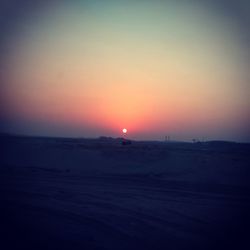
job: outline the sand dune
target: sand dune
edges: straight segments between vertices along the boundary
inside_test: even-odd
[[[1,141],[2,156],[0,173],[1,211],[2,218],[1,231],[3,249],[231,249],[242,249],[248,245],[247,238],[249,231],[250,191],[249,144],[209,142],[201,144],[148,142],[134,142],[130,145],[122,146],[120,140],[86,139],[67,139],[20,137],[2,136]]]

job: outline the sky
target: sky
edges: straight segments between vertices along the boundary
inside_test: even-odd
[[[250,142],[250,81],[249,64],[250,30],[250,4],[246,1],[205,0],[195,1],[134,0],[66,1],[62,0],[40,1],[0,1],[0,29],[1,33],[0,44],[0,128],[2,132],[32,135],[75,137],[122,136],[122,129],[127,128],[127,138],[146,140],[163,140],[167,134],[172,140],[190,140],[194,138],[209,140],[219,139]]]

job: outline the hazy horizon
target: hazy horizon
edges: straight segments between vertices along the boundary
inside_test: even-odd
[[[156,141],[157,142],[178,142],[182,143],[182,142],[186,143],[203,142],[209,142],[216,141],[220,142],[243,143],[249,144],[250,142],[249,141],[239,140],[229,140],[225,138],[210,138],[202,137],[184,138],[184,139],[177,136],[178,137],[171,137],[170,135],[156,138],[152,138],[151,135],[149,138],[145,137],[131,137],[123,134],[115,136],[116,135],[103,135],[105,134],[99,135],[88,136],[74,135],[68,135],[60,134],[62,135],[48,134],[34,134],[30,133],[30,134],[26,133],[10,132],[4,131],[0,131],[0,135],[3,136],[25,137],[36,138],[66,139],[70,139],[97,140],[105,138],[109,139],[109,138],[114,140],[119,139],[123,139],[135,141],[148,142],[152,141],[152,142]]]

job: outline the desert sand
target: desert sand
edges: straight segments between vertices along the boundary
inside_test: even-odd
[[[0,193],[1,215],[1,249],[103,249],[122,250],[141,249],[145,250],[168,249],[249,249],[250,201],[250,144],[245,144],[213,141],[200,143],[132,141],[131,145],[121,145],[121,140],[111,138],[83,139],[28,137],[1,135],[1,144]]]

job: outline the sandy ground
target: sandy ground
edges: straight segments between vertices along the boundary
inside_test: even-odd
[[[211,142],[200,144],[178,143],[134,142],[130,145],[122,146],[119,140],[105,140],[32,138],[1,136],[1,163],[0,174],[1,234],[0,249],[149,249],[250,249],[249,235],[250,231],[250,145],[244,144]]]

